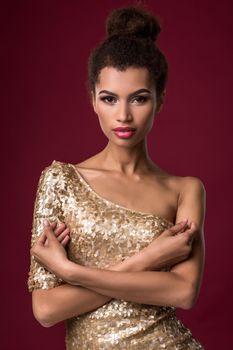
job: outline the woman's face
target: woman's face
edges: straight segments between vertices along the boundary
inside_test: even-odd
[[[95,87],[95,98],[92,92],[92,100],[94,111],[97,113],[102,130],[110,142],[116,143],[120,145],[134,145],[144,139],[152,127],[155,114],[160,111],[163,103],[162,98],[158,102],[155,88],[150,82],[148,68],[137,68],[131,67],[124,71],[120,71],[112,67],[106,67],[101,70],[99,77],[99,81]],[[131,133],[116,133],[112,130],[118,127],[131,127],[137,129]]]

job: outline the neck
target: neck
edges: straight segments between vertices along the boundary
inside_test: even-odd
[[[147,147],[147,140],[145,139],[140,143],[133,147],[129,147],[119,146],[110,142],[109,141],[107,145],[104,149],[100,154],[100,161],[104,168],[111,168],[111,170],[115,170],[123,173],[127,175],[131,175],[137,172],[144,171],[154,165],[148,154]]]

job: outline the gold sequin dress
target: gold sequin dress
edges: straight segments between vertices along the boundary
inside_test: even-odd
[[[43,218],[65,222],[70,229],[71,238],[67,248],[67,253],[70,260],[79,264],[91,267],[106,268],[115,264],[134,254],[146,246],[157,236],[173,223],[159,216],[132,210],[107,200],[96,193],[84,179],[73,164],[61,162],[55,160],[43,170],[39,180],[34,208],[31,242],[31,246],[43,229]],[[94,310],[66,320],[66,334],[65,341],[67,350],[89,350],[132,349],[155,350],[164,349],[171,350],[204,349],[197,340],[193,337],[191,331],[175,316],[175,307],[159,306],[143,304],[112,298],[109,302]],[[44,268],[31,257],[30,269],[27,282],[29,291],[40,288],[45,289],[53,288],[65,282]]]

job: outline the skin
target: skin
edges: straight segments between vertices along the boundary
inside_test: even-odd
[[[70,317],[93,310],[114,298],[118,298],[141,303],[180,307],[184,309],[190,309],[197,299],[201,285],[204,263],[204,239],[205,191],[203,183],[197,177],[176,177],[159,168],[150,158],[147,151],[147,136],[153,125],[156,115],[162,109],[165,94],[158,97],[154,86],[150,83],[149,74],[146,68],[129,68],[123,73],[112,67],[105,67],[100,74],[100,78],[92,95],[93,108],[98,117],[101,129],[109,140],[107,145],[100,153],[75,166],[92,188],[103,197],[131,209],[148,213],[154,213],[176,224],[170,230],[166,230],[154,241],[138,253],[121,263],[106,269],[98,269],[81,266],[68,260],[65,247],[69,239],[68,230],[64,227],[59,230],[51,225],[46,225],[44,231],[31,249],[31,253],[39,263],[64,280],[67,284],[48,290],[33,290],[33,311],[35,316],[43,326],[48,327]],[[128,125],[138,129],[131,139],[120,139],[113,133],[112,128]],[[167,272],[158,271],[161,267],[171,265],[171,270]],[[150,92],[133,94],[136,90],[144,88]],[[184,218],[188,218],[187,223],[180,223]],[[102,93],[103,89],[112,93]]]

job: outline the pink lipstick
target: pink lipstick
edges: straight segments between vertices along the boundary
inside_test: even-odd
[[[118,138],[123,138],[123,139],[132,137],[134,134],[136,130],[135,128],[129,127],[116,127],[118,128],[114,128],[113,130],[116,136],[120,137]]]

